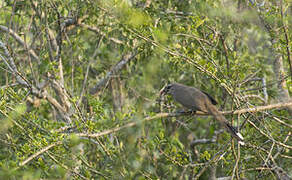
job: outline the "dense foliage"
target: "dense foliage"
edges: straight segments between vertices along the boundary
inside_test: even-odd
[[[0,2],[0,121],[0,179],[199,179],[209,179],[217,177],[228,177],[232,179],[283,179],[292,177],[291,103],[285,106],[292,91],[291,46],[291,6],[287,0],[264,2],[249,1],[189,0],[105,0],[95,1],[73,0],[53,0],[45,1],[5,0]],[[226,112],[225,116],[233,125],[239,128],[248,144],[241,146],[227,134],[211,116],[183,115],[171,116],[162,113],[174,113],[181,108],[168,97],[159,97],[159,90],[169,82],[177,82],[196,87],[212,95],[219,102],[218,109]],[[249,110],[258,106],[267,107],[263,110]],[[243,109],[245,113],[231,113]],[[279,106],[268,106],[282,101]]]

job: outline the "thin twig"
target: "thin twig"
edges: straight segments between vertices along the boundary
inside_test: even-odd
[[[23,166],[38,156],[43,153],[56,146],[62,144],[62,141],[58,141],[54,143],[49,145],[50,146],[47,146],[36,153],[35,153],[19,164],[20,167]]]
[[[97,46],[96,44],[95,50],[93,54],[91,59],[90,59],[86,69],[86,73],[85,73],[83,82],[80,95],[78,96],[80,97],[77,103],[78,108],[79,107],[81,102],[82,102],[83,98],[83,96],[85,92],[87,81],[88,76],[90,67],[91,67],[92,62],[93,62],[96,57],[100,46],[104,36],[101,36],[98,41]]]
[[[279,145],[289,149],[292,149],[292,146],[284,144],[284,143],[277,141],[265,133],[260,129],[252,122],[249,120],[248,121],[256,130],[260,132],[260,134],[264,135],[266,137],[272,141],[273,142],[274,142]]]
[[[283,4],[283,0],[280,0],[281,17],[281,18],[283,26],[284,33],[285,37],[286,45],[287,57],[289,65],[291,78],[292,81],[292,61],[290,51],[291,53],[290,48],[290,42],[288,34],[289,34],[288,31],[287,25],[285,24],[284,19]]]
[[[78,176],[82,179],[88,180],[87,179],[87,178],[82,175],[75,170],[70,169],[70,168],[56,159],[52,154],[52,153],[49,152],[47,153],[50,158],[56,163],[58,164],[65,169],[72,172],[74,174]]]

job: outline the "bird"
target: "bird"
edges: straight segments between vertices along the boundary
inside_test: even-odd
[[[215,105],[217,104],[216,100],[211,96],[209,94],[194,87],[187,86],[179,83],[171,83],[167,85],[160,91],[160,95],[170,94],[176,102],[180,103],[182,106],[192,111],[200,111],[211,114],[231,135],[233,137],[237,140],[239,144],[244,145],[244,139],[242,135],[231,125],[229,123],[226,119],[218,110]]]

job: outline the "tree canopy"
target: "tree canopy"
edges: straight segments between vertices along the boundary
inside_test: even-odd
[[[292,179],[292,143],[291,139],[292,127],[292,100],[289,95],[292,91],[291,28],[292,20],[291,13],[292,9],[289,0],[271,1],[237,0],[159,0],[103,0],[97,1],[75,0],[13,0],[2,0],[0,4],[0,121],[0,179],[221,179]],[[181,108],[170,96],[160,96],[159,92],[167,83],[177,82],[200,89],[214,97],[218,103],[217,107],[231,124],[237,128],[244,137],[246,144],[242,146],[220,127],[213,117],[202,112],[193,114],[180,112]]]

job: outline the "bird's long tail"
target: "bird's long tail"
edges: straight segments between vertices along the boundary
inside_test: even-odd
[[[245,143],[244,144],[244,139],[242,135],[231,125],[228,122],[224,116],[219,112],[215,106],[210,103],[210,104],[207,105],[207,108],[210,114],[212,114],[216,120],[220,122],[220,124],[224,126],[225,128],[232,136],[233,137],[237,139],[239,144],[244,145]]]

